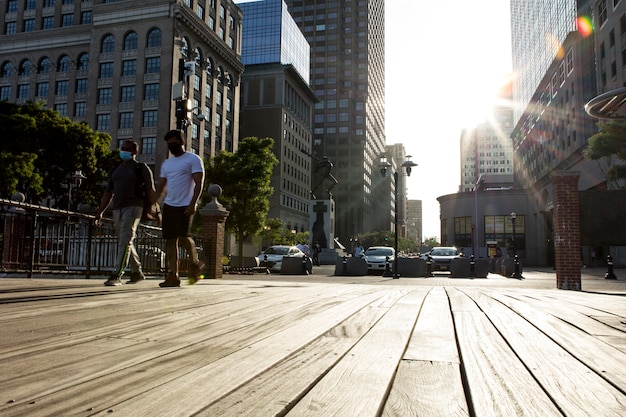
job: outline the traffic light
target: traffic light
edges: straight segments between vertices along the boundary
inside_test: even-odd
[[[176,100],[175,105],[176,128],[179,130],[184,130],[187,125],[189,121],[189,100],[180,100]]]

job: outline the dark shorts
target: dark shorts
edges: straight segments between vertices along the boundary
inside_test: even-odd
[[[173,207],[165,204],[162,209],[162,231],[164,239],[174,239],[180,237],[186,237],[191,235],[191,227],[193,216],[186,216],[184,213],[186,207]]]

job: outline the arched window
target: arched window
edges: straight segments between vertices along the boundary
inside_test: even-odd
[[[137,49],[138,41],[138,37],[136,32],[131,32],[126,35],[124,42],[124,50],[135,50]]]
[[[89,55],[88,53],[84,53],[79,56],[78,63],[78,70],[88,70],[89,66]]]
[[[62,55],[64,56],[61,56],[58,62],[57,68],[57,72],[66,72],[70,70],[71,62],[70,57],[66,55]]]
[[[51,72],[53,65],[51,59],[47,57],[43,57],[40,61],[38,67],[38,73],[41,74],[47,74]]]
[[[162,35],[160,29],[156,28],[150,31],[148,35],[147,42],[147,47],[160,47],[162,42]]]
[[[101,47],[101,53],[106,53],[113,52],[115,48],[115,40],[114,36],[109,34],[105,36],[102,40]]]
[[[30,61],[31,60],[26,59],[20,64],[19,71],[19,75],[27,76],[31,74],[32,65]]]
[[[7,61],[8,62],[4,62],[1,68],[0,74],[2,78],[7,78],[11,76],[12,75],[13,65],[12,63]]]

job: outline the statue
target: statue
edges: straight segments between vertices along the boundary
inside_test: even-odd
[[[318,189],[326,182],[330,181],[330,185],[324,190],[327,194],[327,199],[332,199],[332,189],[338,184],[338,180],[332,175],[333,164],[326,155],[321,160],[301,149],[301,151],[310,157],[316,162],[315,169],[313,170],[314,184],[310,192],[312,200],[316,200],[317,198]]]

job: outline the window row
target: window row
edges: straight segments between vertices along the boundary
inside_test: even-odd
[[[83,53],[79,55],[77,62],[72,60],[68,55],[63,55],[54,62],[48,57],[45,56],[40,59],[36,65],[32,63],[29,59],[23,59],[16,68],[11,61],[4,61],[0,67],[0,78],[7,78],[13,75],[26,76],[33,74],[47,74],[54,71],[59,72],[67,72],[75,67],[78,70],[87,70],[89,67],[89,54]]]

